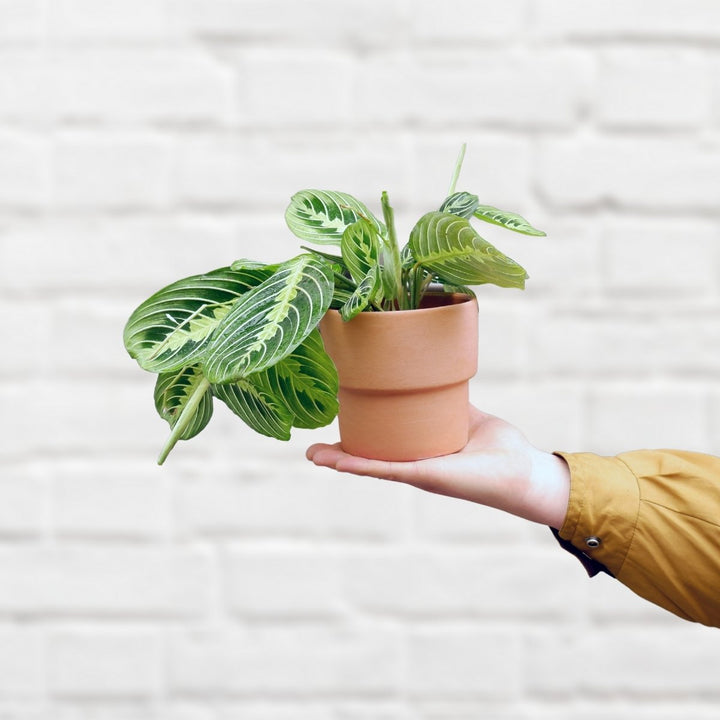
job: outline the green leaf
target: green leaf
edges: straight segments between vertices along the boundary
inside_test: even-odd
[[[223,319],[211,337],[202,364],[205,375],[213,383],[233,382],[272,365],[291,353],[317,325],[329,306],[333,293],[333,274],[328,262],[309,254],[303,254],[281,265],[271,277],[241,297]]]
[[[377,266],[380,248],[380,244],[376,230],[368,220],[360,219],[345,229],[341,239],[341,249],[343,261],[354,282],[359,285],[369,273],[370,269]]]
[[[140,305],[131,315],[124,329],[124,343],[128,352],[146,370],[154,372],[170,372],[195,362],[203,353],[210,336],[230,310],[234,303],[246,292],[268,278],[273,272],[272,267],[253,267],[244,269],[221,268],[202,275],[192,276],[170,284],[153,295]]]
[[[189,366],[178,371],[160,374],[157,379],[154,391],[154,398],[155,406],[160,416],[169,423],[170,427],[174,428],[184,409],[199,386],[203,385],[205,390],[191,416],[185,419],[186,425],[180,430],[179,439],[187,440],[195,436],[205,428],[211,418],[213,410],[212,395],[198,366]]]
[[[479,201],[477,196],[466,192],[456,192],[445,199],[439,210],[441,212],[448,212],[466,218],[472,217],[474,212],[478,206]]]
[[[318,244],[332,244],[339,245],[345,228],[362,218],[366,218],[381,235],[386,229],[372,214],[364,204],[348,194],[335,191],[303,190],[293,195],[285,214],[287,225],[294,234],[301,239]]]
[[[281,440],[289,440],[292,423],[293,415],[281,398],[255,383],[252,376],[233,383],[212,386],[212,391],[215,396],[224,403],[251,428],[261,434]]]
[[[523,288],[528,275],[523,268],[478,235],[467,219],[449,213],[431,212],[423,216],[412,230],[409,241],[415,258],[426,268],[439,276],[443,283],[454,285],[473,285],[490,283],[505,287]]]
[[[501,226],[522,234],[534,236],[545,236],[546,233],[533,227],[526,219],[519,215],[514,213],[503,211],[491,206],[479,205],[474,211],[474,217],[489,223]]]
[[[340,311],[343,320],[348,321],[361,312],[365,310],[380,288],[381,281],[380,276],[379,267],[376,265],[371,267],[368,273],[342,307]]]
[[[319,331],[315,330],[289,356],[263,372],[252,375],[249,379],[281,398],[293,415],[292,426],[302,428],[315,428],[327,425],[336,417],[338,410],[337,394],[338,390],[338,381],[337,372],[332,361],[325,351]]]

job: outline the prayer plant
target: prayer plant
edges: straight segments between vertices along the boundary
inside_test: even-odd
[[[162,464],[178,440],[192,438],[204,429],[212,416],[214,400],[220,400],[259,434],[289,440],[291,428],[315,428],[329,424],[337,414],[337,373],[324,348],[317,326],[327,309],[337,309],[347,322],[359,313],[418,309],[428,289],[442,285],[445,290],[472,293],[466,286],[490,283],[503,287],[524,288],[527,272],[481,237],[470,223],[473,218],[528,235],[544,236],[519,215],[479,203],[477,195],[454,191],[465,151],[464,145],[455,167],[448,196],[438,208],[420,217],[402,250],[398,244],[392,211],[386,191],[381,194],[382,221],[353,196],[337,191],[303,190],[293,196],[284,216],[291,231],[306,244],[335,247],[332,253],[302,246],[304,252],[283,263],[269,264],[243,259],[225,267],[176,281],[152,295],[131,314],[124,331],[125,348],[143,369],[158,374],[154,394],[156,410],[171,426],[171,434],[157,461]]]

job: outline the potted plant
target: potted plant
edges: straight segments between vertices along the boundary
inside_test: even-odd
[[[142,368],[158,375],[154,392],[155,407],[172,429],[158,461],[161,465],[178,440],[196,436],[210,421],[215,399],[224,403],[255,431],[286,441],[292,428],[313,428],[327,425],[337,416],[339,396],[341,443],[350,452],[385,459],[409,459],[457,451],[467,442],[467,381],[475,373],[477,352],[477,302],[468,286],[489,283],[511,288],[524,288],[527,272],[481,237],[470,223],[471,217],[528,235],[544,236],[519,215],[480,204],[476,195],[455,190],[466,147],[462,147],[445,201],[419,219],[402,249],[398,244],[392,208],[386,192],[381,193],[382,221],[352,195],[334,191],[304,190],[294,194],[284,216],[291,231],[304,242],[327,249],[302,246],[302,253],[283,263],[269,264],[243,259],[225,267],[179,280],[153,294],[132,313],[124,329],[124,346]],[[400,449],[402,434],[410,434],[409,448]],[[444,376],[440,365],[449,361],[449,375]],[[449,438],[440,440],[441,430],[450,430]],[[420,398],[425,390],[431,405]],[[369,439],[355,436],[369,431]],[[445,398],[452,404],[442,410]]]

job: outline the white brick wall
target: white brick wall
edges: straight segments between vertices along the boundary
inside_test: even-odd
[[[302,458],[307,443],[336,437],[336,428],[300,433],[287,445],[257,437],[220,408],[203,437],[177,448],[163,469],[153,463],[167,431],[152,409],[152,381],[123,352],[121,334],[125,318],[141,299],[171,280],[248,256],[279,260],[297,249],[282,220],[288,196],[301,187],[327,186],[355,193],[377,208],[381,189],[389,189],[403,229],[442,198],[459,144],[470,143],[460,184],[490,203],[522,212],[549,233],[545,240],[486,234],[526,266],[531,276],[526,293],[482,289],[480,370],[472,385],[473,402],[516,423],[542,448],[612,452],[660,444],[720,453],[720,148],[718,60],[720,5],[709,0],[581,2],[574,0],[467,1],[331,0],[0,0],[0,311],[6,332],[0,364],[0,720],[642,720],[715,719],[720,701],[720,653],[713,631],[685,623],[642,601],[605,576],[589,581],[575,561],[557,549],[547,530],[483,508],[389,484],[316,470]]]

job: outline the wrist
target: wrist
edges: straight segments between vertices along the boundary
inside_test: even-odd
[[[536,521],[559,530],[564,523],[568,508],[570,489],[570,470],[564,459],[557,455],[543,451],[536,450],[533,458],[531,483],[535,494],[534,500],[536,513]]]

